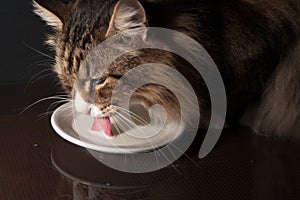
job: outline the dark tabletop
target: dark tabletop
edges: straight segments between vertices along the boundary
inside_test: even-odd
[[[27,200],[62,199],[131,199],[171,199],[193,199],[216,200],[220,199],[237,200],[249,199],[258,200],[296,200],[300,199],[300,146],[298,142],[271,138],[266,138],[252,134],[247,128],[224,130],[218,144],[208,156],[203,159],[196,158],[201,142],[196,141],[188,152],[170,166],[155,172],[143,174],[130,174],[110,169],[93,158],[86,149],[74,145],[59,137],[53,130],[50,123],[51,112],[44,116],[48,108],[55,101],[48,101],[42,102],[21,113],[25,107],[42,98],[60,93],[55,84],[43,83],[37,83],[26,89],[24,84],[1,84],[0,89],[2,93],[0,101],[0,129],[1,133],[0,148],[0,199],[7,200],[13,199],[18,200],[23,199]]]

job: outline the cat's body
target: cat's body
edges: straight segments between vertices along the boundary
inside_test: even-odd
[[[168,28],[185,33],[200,43],[207,50],[220,70],[226,87],[228,105],[227,124],[238,124],[242,115],[247,111],[247,115],[243,117],[243,122],[251,126],[258,133],[269,135],[291,134],[300,121],[300,65],[300,45],[299,41],[300,31],[300,2],[296,0],[205,0],[201,1],[193,0],[186,1],[166,0],[141,0],[141,5],[134,0],[72,0],[67,3],[58,0],[50,2],[45,0],[37,0],[36,6],[38,14],[51,25],[55,27],[56,31],[49,39],[48,43],[56,49],[56,60],[55,69],[66,92],[74,96],[76,92],[83,94],[80,99],[88,103],[88,99],[79,88],[74,85],[78,70],[89,52],[101,42],[117,33],[133,28],[146,26]],[[100,99],[109,99],[110,93],[118,78],[128,70],[152,60],[162,60],[161,63],[172,65],[189,78],[198,94],[202,114],[208,119],[203,119],[203,125],[209,122],[210,100],[202,80],[198,75],[194,75],[190,65],[169,53],[141,51],[138,56],[126,55],[114,63],[120,67],[106,76],[106,80],[100,81],[95,93],[98,99],[94,102],[95,106],[106,111],[110,105]],[[144,103],[146,107],[158,102],[164,105],[164,99],[168,101],[165,106],[178,104],[165,88],[150,87],[142,89],[136,98]],[[124,7],[137,10],[133,16],[128,13]],[[176,113],[177,106],[170,106],[170,112]],[[133,25],[124,22],[126,17],[127,22],[134,19]],[[153,102],[146,102],[150,97],[154,97]]]

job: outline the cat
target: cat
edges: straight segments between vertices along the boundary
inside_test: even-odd
[[[139,65],[159,60],[163,64],[176,68],[188,79],[197,93],[201,112],[201,127],[207,127],[210,119],[210,104],[209,95],[201,77],[195,74],[191,66],[185,61],[169,52],[144,50],[123,56],[115,61],[114,68],[110,67],[105,77],[98,77],[89,81],[87,89],[74,84],[80,67],[89,53],[104,40],[127,30],[146,27],[163,27],[181,32],[191,37],[202,45],[214,60],[223,78],[227,95],[227,107],[226,126],[235,126],[240,124],[251,127],[257,134],[272,136],[300,137],[296,132],[300,117],[300,49],[299,37],[300,19],[300,2],[296,0],[204,0],[200,1],[194,0],[181,1],[177,0],[67,0],[34,0],[35,13],[39,15],[55,31],[48,38],[47,42],[55,51],[56,58],[54,70],[67,94],[82,105],[81,112],[88,112],[95,117],[109,117],[114,111],[110,102],[113,89],[123,74]],[[134,99],[142,104],[146,109],[157,103],[165,107],[170,116],[176,118],[180,117],[180,109],[177,101],[173,94],[166,88],[149,84],[137,90]],[[90,100],[92,90],[95,95],[95,100]]]

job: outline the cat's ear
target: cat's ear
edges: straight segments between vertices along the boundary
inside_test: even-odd
[[[66,19],[69,15],[70,9],[73,2],[73,0],[68,1],[64,0],[33,0],[34,12],[42,18],[46,23],[52,27],[57,30],[61,30],[64,22],[66,21]]]
[[[126,31],[127,33],[131,34],[135,34],[135,30],[136,31],[140,32],[137,34],[142,34],[143,38],[147,37],[146,36],[146,26],[147,22],[146,15],[145,11],[142,5],[136,0],[120,0],[120,1],[116,3],[109,25],[109,27],[106,34],[106,37],[109,37],[115,34]]]

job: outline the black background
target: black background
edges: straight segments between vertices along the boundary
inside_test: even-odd
[[[51,69],[53,64],[53,60],[36,52],[35,49],[44,53],[53,58],[53,53],[48,51],[48,47],[44,44],[45,34],[51,30],[51,28],[46,26],[44,22],[39,17],[33,13],[32,1],[28,0],[17,1],[1,1],[0,18],[1,29],[0,33],[1,43],[1,66],[0,81],[1,83],[29,82],[30,84],[45,80],[54,78],[50,70],[46,71],[44,69]]]
[[[217,145],[209,155],[203,159],[197,159],[200,141],[195,141],[195,146],[171,166],[159,173],[139,179],[131,174],[119,178],[118,174],[90,157],[85,148],[78,147],[64,140],[55,133],[51,127],[50,120],[51,112],[47,111],[52,102],[44,101],[33,106],[28,109],[24,109],[37,100],[59,93],[57,89],[47,82],[56,82],[56,78],[51,71],[51,59],[38,53],[33,48],[53,57],[53,53],[49,52],[43,43],[45,36],[51,29],[45,26],[41,19],[32,12],[32,4],[30,0],[20,1],[2,1],[0,11],[1,37],[1,58],[0,89],[1,93],[0,104],[0,200],[35,200],[66,199],[74,199],[74,188],[83,193],[89,189],[99,192],[102,198],[113,199],[178,200],[176,199],[197,200],[202,199],[211,200],[300,200],[300,147],[299,142],[255,135],[246,129],[229,129],[224,131]],[[134,191],[121,189],[133,181],[150,185],[143,190],[134,187]],[[161,173],[168,177],[161,181]],[[108,182],[112,187],[107,187]],[[100,176],[95,176],[96,172]],[[116,181],[112,177],[117,177]]]

